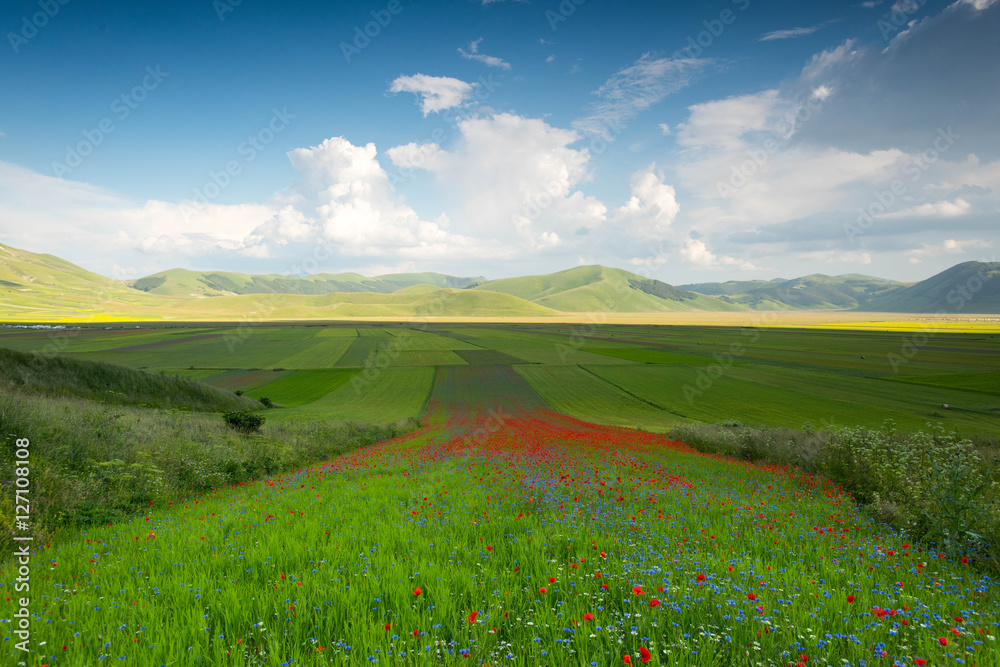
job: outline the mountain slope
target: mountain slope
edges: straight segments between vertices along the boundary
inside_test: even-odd
[[[676,287],[679,289],[712,296],[734,295],[747,293],[756,289],[765,287],[773,283],[785,282],[785,279],[775,279],[770,281],[762,280],[738,281],[714,282],[679,285]]]
[[[588,312],[597,311],[620,312],[657,312],[703,310],[721,311],[742,310],[746,308],[711,297],[681,290],[660,281],[650,280],[624,270],[594,265],[578,267],[550,274],[510,278],[488,281],[475,286],[474,290],[486,290],[506,293],[562,312]]]
[[[356,273],[329,274],[325,273],[299,277],[276,274],[257,275],[232,272],[202,272],[183,269],[171,269],[138,279],[130,283],[134,289],[153,294],[177,296],[219,296],[229,294],[309,294],[316,295],[337,292],[368,292],[388,294],[402,288],[420,284],[429,284],[442,288],[462,288],[484,281],[483,277],[463,278],[430,272],[420,273],[389,274],[370,278]]]
[[[151,300],[141,293],[131,289],[122,282],[89,271],[52,255],[34,253],[0,244],[0,318],[19,319],[45,319],[70,312],[85,320],[90,313],[98,311],[107,314],[149,305]]]
[[[959,264],[929,278],[898,291],[872,299],[862,306],[863,310],[886,312],[1000,313],[1000,262],[983,262],[972,261]]]
[[[724,283],[708,283],[682,286],[691,291],[717,296],[722,300],[757,310],[834,309],[865,309],[865,305],[872,299],[904,289],[906,285],[895,281],[854,274],[830,276],[819,273],[789,280],[767,281],[735,281]]]
[[[330,319],[360,317],[389,317],[396,318],[419,317],[550,317],[562,314],[554,310],[505,294],[483,291],[447,289],[437,289],[431,292],[411,291],[405,290],[391,294],[367,292],[339,292],[320,295],[258,295],[254,294],[221,296],[208,299],[187,299],[175,305],[171,313],[173,319],[195,319],[199,320],[256,318],[275,319]]]

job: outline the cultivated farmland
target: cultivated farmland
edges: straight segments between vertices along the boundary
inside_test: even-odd
[[[144,505],[139,516],[62,530],[32,556],[46,622],[33,625],[47,664],[165,664],[276,665],[379,664],[602,665],[629,662],[668,665],[953,664],[997,665],[1000,593],[986,555],[916,540],[863,512],[841,485],[788,466],[743,462],[699,453],[664,434],[678,424],[737,422],[754,426],[876,426],[891,418],[900,429],[918,429],[930,422],[982,439],[1000,432],[1000,342],[986,334],[942,333],[910,355],[905,333],[688,327],[523,325],[309,325],[261,326],[251,331],[199,326],[130,331],[4,332],[0,344],[23,351],[57,346],[61,354],[136,366],[244,392],[243,401],[265,396],[281,406],[261,412],[276,427],[344,420],[390,423],[416,416],[423,426],[414,432],[296,470],[215,488],[181,503]]]

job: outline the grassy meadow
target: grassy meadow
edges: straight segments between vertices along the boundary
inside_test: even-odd
[[[1000,432],[1000,335],[990,331],[933,331],[465,322],[421,324],[356,323],[164,324],[55,330],[0,329],[0,355],[7,354],[0,417],[6,438],[32,438],[32,488],[53,507],[68,499],[39,487],[59,482],[67,445],[80,465],[73,480],[89,480],[105,459],[150,463],[125,485],[149,496],[111,516],[57,526],[32,553],[32,653],[17,652],[9,613],[0,622],[0,653],[14,665],[90,665],[112,660],[138,665],[486,664],[491,665],[792,665],[955,664],[1000,665],[997,571],[985,551],[961,551],[954,531],[906,533],[907,524],[862,507],[934,496],[989,512],[999,508],[988,457]],[[820,444],[831,452],[814,471],[766,456],[743,456],[751,435],[788,432],[804,447],[818,446],[808,434],[843,433]],[[45,380],[46,371],[87,375],[77,363],[106,372],[162,388],[159,404],[136,388],[132,398],[99,392],[82,380]],[[218,413],[249,405],[267,420],[259,434],[242,434],[224,427]],[[16,597],[14,561],[0,561],[6,597]],[[942,487],[941,474],[965,473],[966,478]],[[939,429],[953,436],[906,437]],[[945,517],[967,528],[960,510]]]

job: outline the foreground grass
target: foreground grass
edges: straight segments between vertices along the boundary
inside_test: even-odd
[[[157,506],[133,521],[60,533],[33,557],[33,664],[74,665],[121,659],[130,665],[283,665],[380,664],[601,665],[635,663],[690,665],[881,664],[999,664],[996,640],[1000,594],[995,581],[945,554],[933,553],[864,517],[841,489],[817,477],[776,466],[753,465],[698,455],[655,434],[589,425],[551,412],[506,417],[502,427],[474,415],[459,425],[454,414],[438,414],[423,431],[287,474],[225,488],[166,507]],[[7,642],[0,650],[18,657]]]
[[[349,422],[289,421],[277,425],[268,420],[258,434],[241,434],[225,426],[219,414],[156,409],[102,403],[76,398],[51,398],[34,394],[6,391],[0,394],[0,471],[0,550],[11,553],[11,531],[14,519],[14,440],[27,436],[31,443],[31,526],[36,539],[47,539],[60,527],[97,525],[124,518],[149,505],[161,505],[223,486],[310,464],[414,429],[417,422],[405,419],[392,424],[365,424]]]

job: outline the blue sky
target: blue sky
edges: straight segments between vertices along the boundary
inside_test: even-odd
[[[266,3],[262,0],[180,0],[168,3],[71,0],[14,1],[0,5],[0,88],[0,243],[54,254],[106,275],[131,278],[178,266],[262,273],[435,271],[492,277],[551,272],[594,262],[621,267],[674,283],[852,272],[915,281],[969,259],[996,260],[1000,198],[1000,3],[991,0],[800,3],[726,0],[710,3],[507,0]]]

